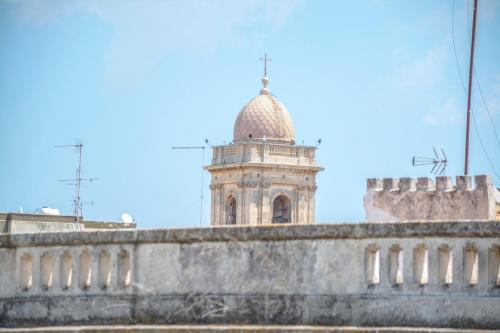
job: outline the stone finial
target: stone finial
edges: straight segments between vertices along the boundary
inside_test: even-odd
[[[467,176],[456,176],[456,189],[459,190],[471,190],[472,188],[472,178],[473,177],[465,175]]]
[[[270,93],[270,89],[268,87],[269,81],[270,81],[268,76],[266,75],[262,77],[261,81],[263,86],[261,90],[260,89],[260,94],[265,95],[269,95]]]
[[[445,191],[452,190],[453,188],[451,177],[447,176],[439,176],[437,177],[436,178],[436,190],[441,191]]]
[[[421,191],[433,191],[435,190],[435,186],[434,182],[431,178],[427,177],[421,177],[417,178],[417,189]]]
[[[377,191],[382,190],[383,186],[382,185],[382,180],[377,178],[371,178],[367,179],[367,190],[373,190]]]
[[[389,191],[398,190],[398,185],[399,181],[398,178],[384,178],[383,181],[383,190],[385,191]]]
[[[402,177],[399,181],[399,187],[400,191],[415,191],[416,189],[416,179],[407,177],[403,178]]]
[[[476,175],[474,178],[475,183],[475,187],[478,189],[485,188],[492,186],[493,186],[493,183],[491,175]]]
[[[268,87],[269,79],[267,69],[268,62],[269,62],[272,60],[267,57],[267,53],[265,53],[263,58],[260,58],[261,62],[262,60],[264,64],[264,74],[261,80],[263,87],[260,91],[260,94],[264,94],[269,95],[270,93],[270,91]]]

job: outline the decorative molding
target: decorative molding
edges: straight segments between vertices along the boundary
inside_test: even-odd
[[[299,191],[304,191],[309,188],[308,187],[306,184],[305,184],[297,184],[296,186],[296,190]]]
[[[259,170],[292,173],[304,175],[315,175],[320,171],[325,170],[321,167],[315,166],[297,165],[283,165],[279,166],[268,163],[263,164],[261,163],[234,163],[230,164],[222,164],[206,166],[205,169],[211,173],[220,173],[228,171],[255,170]]]
[[[319,186],[313,185],[309,185],[308,188],[308,190],[312,192],[316,192],[316,191],[318,187]]]
[[[257,187],[258,183],[258,182],[254,180],[249,180],[251,181],[242,181],[237,183],[237,187],[240,188],[252,188]]]
[[[210,184],[209,186],[210,190],[221,190],[223,188],[223,184]]]

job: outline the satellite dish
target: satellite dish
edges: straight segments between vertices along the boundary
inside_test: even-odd
[[[121,218],[124,223],[133,223],[134,221],[133,217],[129,214],[125,212],[121,214]]]
[[[60,215],[60,213],[59,209],[55,208],[47,207],[42,207],[37,209],[33,212],[36,214],[53,215]]]

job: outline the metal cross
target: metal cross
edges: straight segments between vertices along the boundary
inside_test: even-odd
[[[267,66],[268,62],[272,61],[272,59],[268,59],[267,57],[267,53],[265,53],[264,58],[260,58],[259,60],[264,62],[264,76],[267,76]]]

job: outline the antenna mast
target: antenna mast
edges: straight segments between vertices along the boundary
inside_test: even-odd
[[[63,179],[58,181],[67,182],[75,182],[67,184],[75,186],[75,195],[73,199],[74,211],[75,218],[77,223],[79,223],[82,216],[82,205],[80,193],[81,185],[81,181],[89,181],[91,182],[98,179],[96,178],[82,178],[81,175],[82,158],[83,150],[83,144],[79,143],[74,145],[60,145],[55,147],[61,148],[72,147],[78,152],[78,166],[76,170],[76,177],[73,179]]]
[[[76,187],[75,206],[74,211],[76,218],[77,216],[77,221],[79,221],[79,219],[81,211],[81,199],[80,195],[81,181],[81,172],[82,152],[83,144],[78,144],[77,146],[79,157],[78,167],[76,171]]]
[[[203,215],[203,205],[204,197],[203,193],[204,185],[204,168],[203,170],[204,158],[205,150],[206,146],[175,146],[171,148],[177,150],[193,150],[193,149],[202,151],[201,166],[201,178],[200,199],[200,218],[199,222],[201,228],[202,225]],[[209,143],[208,139],[205,139],[205,144]]]
[[[445,153],[443,149],[440,149],[436,147],[432,147],[436,158],[422,157],[414,156],[412,160],[412,166],[434,165],[433,166],[430,172],[436,175],[444,175],[448,161]]]
[[[473,72],[474,66],[473,68],[474,56],[475,40],[476,28],[477,14],[478,0],[474,0],[473,17],[472,35],[470,53],[469,74],[468,89],[467,112],[466,135],[465,154],[464,171],[464,175],[468,175],[469,171],[469,140],[470,124],[471,108],[472,88]]]

